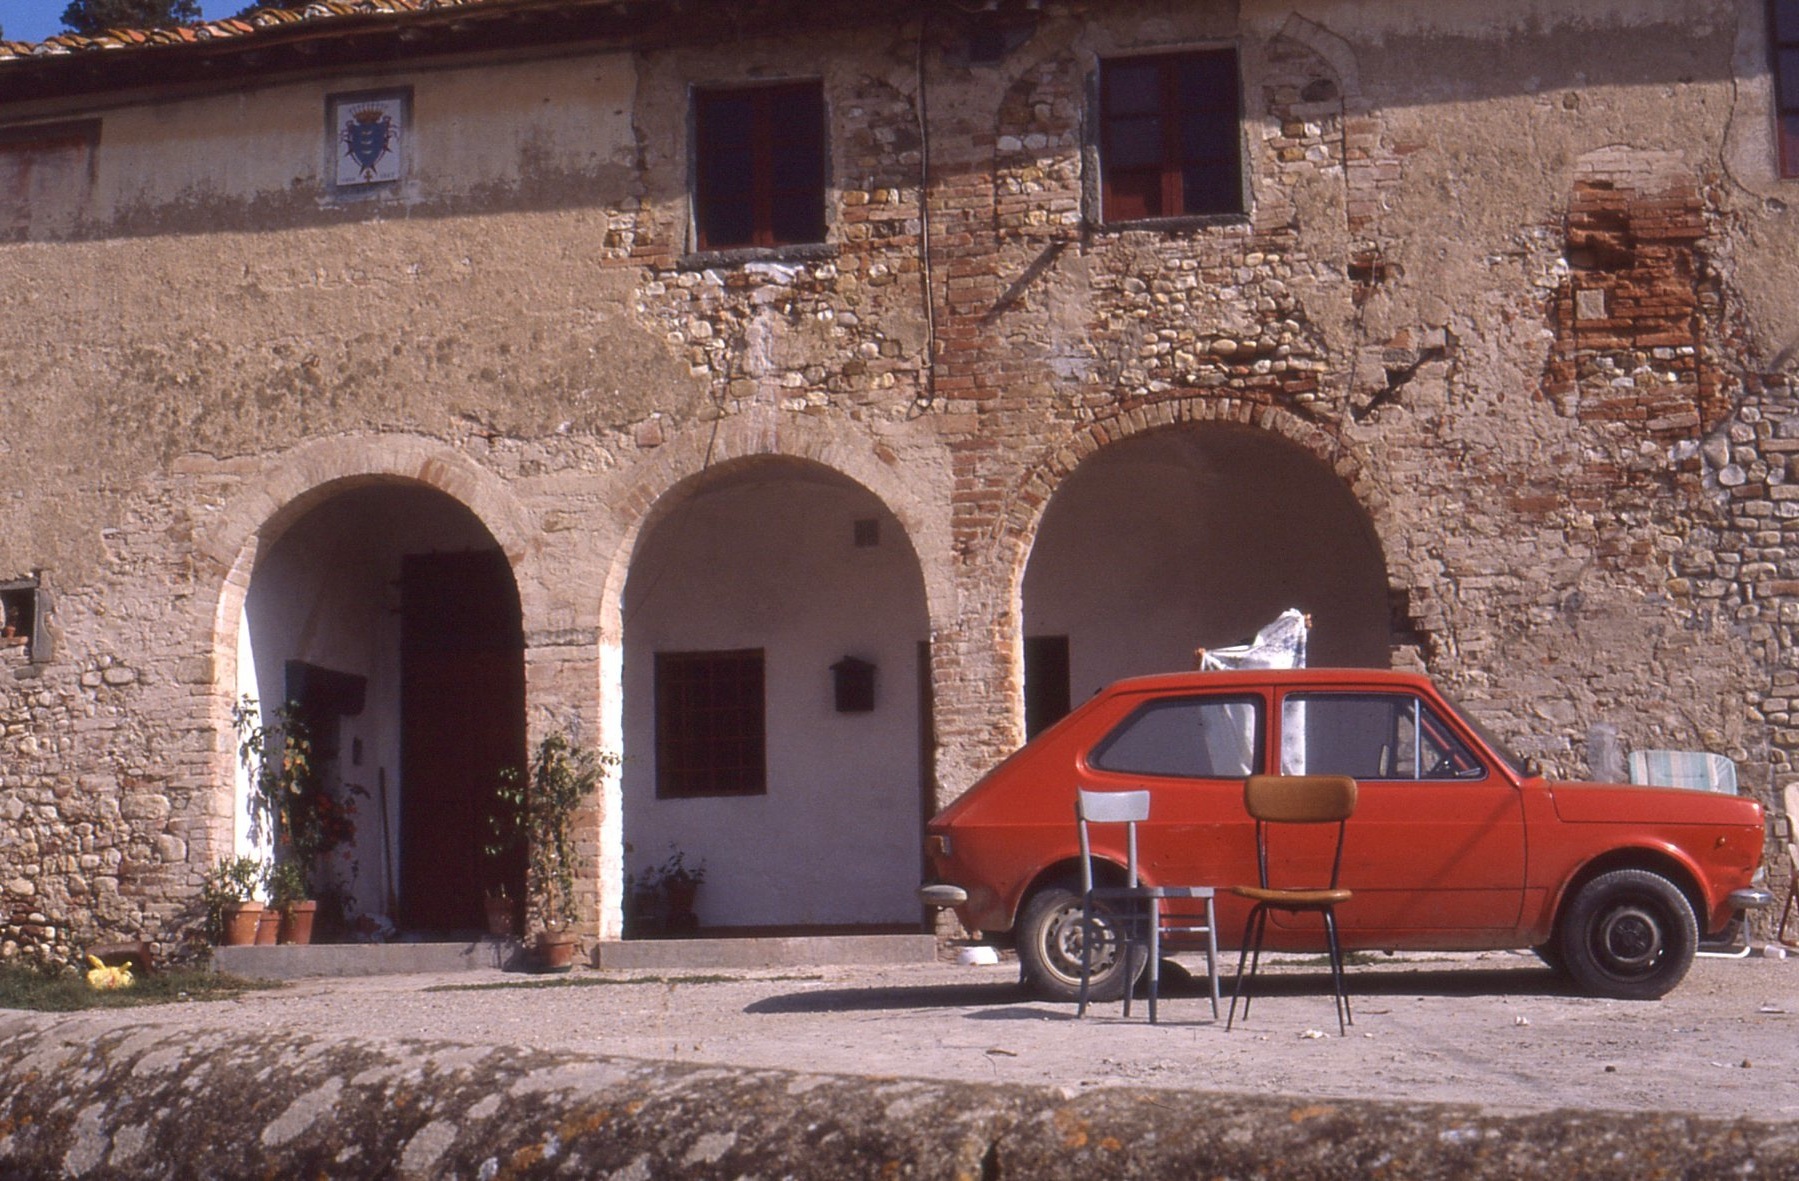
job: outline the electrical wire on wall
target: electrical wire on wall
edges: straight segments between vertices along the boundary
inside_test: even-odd
[[[930,15],[927,10],[920,17],[915,63],[917,94],[915,104],[919,134],[920,154],[918,199],[920,270],[926,330],[925,355],[923,359],[923,390],[913,399],[916,410],[928,410],[934,407],[936,367],[938,346],[934,299],[934,276],[932,264],[931,225],[928,201],[930,178],[930,144],[926,84],[925,57]]]

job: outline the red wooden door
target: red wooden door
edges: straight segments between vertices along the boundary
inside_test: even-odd
[[[483,853],[493,792],[503,768],[525,766],[525,742],[522,626],[516,586],[503,553],[497,550],[405,556],[401,568],[401,654],[400,925],[411,931],[475,930],[484,924],[483,897],[487,888],[504,882],[517,899],[523,888],[522,852],[495,866]]]

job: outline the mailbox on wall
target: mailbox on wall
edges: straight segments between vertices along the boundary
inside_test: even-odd
[[[843,660],[833,664],[835,708],[837,712],[871,712],[875,706],[875,684],[876,664],[847,655]]]

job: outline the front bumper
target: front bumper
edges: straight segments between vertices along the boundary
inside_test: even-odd
[[[1732,908],[1737,910],[1758,909],[1772,906],[1775,900],[1773,894],[1768,890],[1756,887],[1748,887],[1732,891],[1728,896],[1727,901]]]

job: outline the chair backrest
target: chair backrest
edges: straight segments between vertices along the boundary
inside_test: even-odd
[[[1252,775],[1245,780],[1244,801],[1248,813],[1259,821],[1286,823],[1310,823],[1339,822],[1347,819],[1355,809],[1358,783],[1352,777],[1340,775]]]
[[[1130,886],[1139,886],[1137,862],[1137,823],[1148,820],[1150,813],[1150,791],[1144,790],[1099,792],[1077,789],[1076,810],[1081,857],[1082,891],[1092,890],[1094,884],[1092,847],[1089,826],[1093,824],[1124,823],[1127,829],[1127,872]]]
[[[1305,824],[1336,823],[1338,828],[1332,866],[1328,886],[1334,889],[1338,886],[1347,819],[1355,812],[1358,785],[1353,777],[1340,775],[1253,775],[1244,780],[1244,807],[1255,821],[1259,879],[1263,888],[1269,888],[1268,828],[1272,824]]]

